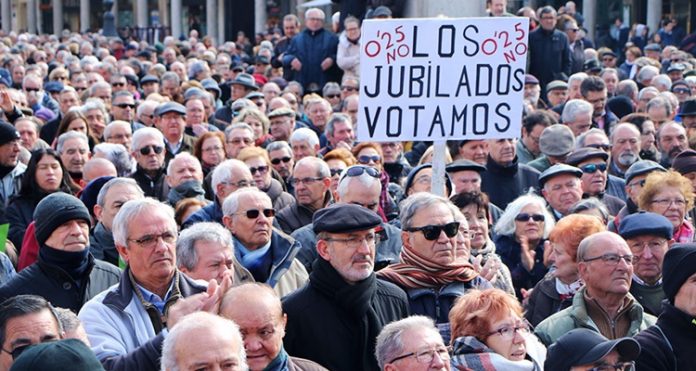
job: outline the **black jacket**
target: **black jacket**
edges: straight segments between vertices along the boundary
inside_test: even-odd
[[[554,80],[562,80],[566,81],[571,72],[571,52],[569,43],[566,34],[558,30],[547,31],[540,27],[529,34],[529,73],[538,78],[543,92],[548,83]]]
[[[696,319],[688,315],[665,301],[663,305],[663,310],[655,325],[649,327],[634,337],[640,344],[642,349],[639,357],[636,361],[636,371],[685,371],[696,370],[696,331]]]
[[[100,221],[90,232],[90,251],[95,258],[110,263],[115,266],[119,266],[119,254],[115,247],[115,245],[112,232],[107,230],[105,226]]]
[[[6,210],[6,218],[10,225],[9,229],[8,238],[13,243],[17,250],[18,257],[21,249],[25,232],[30,223],[33,221],[33,214],[35,208],[42,198],[43,197],[31,197],[19,196],[11,200]]]
[[[15,277],[0,288],[0,302],[10,297],[22,294],[38,295],[46,299],[55,306],[69,309],[77,313],[85,302],[111,286],[119,282],[120,270],[111,264],[98,260],[89,254],[88,278],[78,285],[61,267],[44,262],[40,253],[37,262],[22,270]]]
[[[489,156],[486,166],[487,170],[481,174],[482,176],[481,191],[486,193],[490,197],[490,202],[504,210],[509,203],[532,188],[536,189],[538,186],[538,180],[540,172],[524,164],[518,164],[517,157],[512,164],[508,166],[502,166],[494,161]]]
[[[146,197],[151,197],[161,201],[166,202],[169,191],[169,187],[165,180],[166,176],[164,167],[158,171],[156,177],[152,178],[138,165],[137,169],[130,177],[135,180],[143,191]]]
[[[304,358],[314,361],[331,370],[338,371],[347,371],[360,370],[367,371],[379,369],[374,354],[376,337],[385,325],[408,316],[408,303],[405,293],[393,284],[376,279],[374,274],[354,285],[347,284],[328,262],[323,259],[317,259],[308,284],[283,300],[283,310],[289,316],[284,343],[286,351],[292,356]]]
[[[548,317],[572,305],[572,296],[562,300],[556,289],[556,279],[553,274],[547,274],[545,278],[537,283],[528,298],[524,303],[525,317],[534,327]]]
[[[294,202],[294,203],[286,207],[276,214],[275,225],[286,234],[291,235],[296,230],[312,222],[313,215],[316,210],[312,210],[306,206],[302,205],[298,202]],[[332,200],[331,193],[327,190],[324,199],[324,207],[328,205]]]

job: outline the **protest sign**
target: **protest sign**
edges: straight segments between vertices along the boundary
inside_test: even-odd
[[[380,142],[414,140],[436,141],[458,139],[508,138],[519,137],[523,107],[523,94],[528,44],[529,18],[505,17],[489,18],[367,20],[362,25],[360,71],[360,105],[357,132],[358,140]]]

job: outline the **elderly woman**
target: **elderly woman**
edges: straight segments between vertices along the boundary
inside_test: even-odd
[[[514,296],[514,290],[509,269],[502,263],[501,259],[496,253],[496,249],[495,245],[491,239],[489,233],[491,225],[489,210],[489,200],[485,193],[477,192],[468,192],[455,195],[450,199],[456,207],[460,210],[466,221],[469,227],[470,241],[470,261],[481,275],[489,281],[493,286]]]
[[[545,360],[546,349],[530,331],[529,324],[523,319],[521,306],[515,298],[498,289],[490,289],[481,291],[472,291],[460,298],[450,312],[449,316],[452,333],[452,353],[451,364],[453,369],[480,371],[501,370],[499,371],[518,370],[541,371]]]
[[[607,230],[605,226],[597,217],[590,215],[571,214],[559,220],[550,234],[547,249],[552,249],[549,257],[556,269],[536,285],[525,304],[525,318],[534,326],[549,316],[571,305],[574,294],[583,286],[579,278],[577,264],[577,250],[580,243],[587,236]]]
[[[495,227],[494,231],[497,236],[494,240],[497,251],[505,265],[509,268],[517,297],[522,299],[524,293],[535,285],[543,278],[547,271],[543,261],[544,250],[543,245],[554,225],[554,218],[547,209],[545,199],[531,194],[519,197],[508,205]]]
[[[665,216],[672,223],[674,230],[674,235],[673,239],[678,243],[688,243],[694,241],[694,229],[690,222],[685,219],[687,211],[693,207],[694,199],[691,182],[676,171],[671,170],[666,172],[652,172],[645,180],[645,184],[641,193],[638,199],[638,205],[640,209],[656,213]]]
[[[238,116],[234,119],[233,123],[242,122],[246,123],[252,127],[254,134],[255,145],[259,147],[265,148],[269,143],[273,141],[273,137],[269,132],[270,121],[261,111],[255,108],[247,108],[242,110]]]

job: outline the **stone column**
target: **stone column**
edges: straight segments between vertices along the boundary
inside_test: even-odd
[[[29,33],[38,34],[37,25],[37,2],[34,0],[27,0],[27,30]]]
[[[594,41],[595,40],[596,22],[596,4],[597,0],[583,0],[583,7],[582,14],[584,17],[584,22],[583,27],[587,30],[587,34],[590,39]]]
[[[206,0],[206,15],[207,35],[213,38],[214,42],[218,40],[217,29],[217,24],[218,20],[216,15],[217,11],[217,0]]]
[[[171,21],[170,23],[172,35],[176,40],[181,36],[182,32],[182,0],[172,0],[170,4],[171,10]]]
[[[263,0],[255,0],[255,32],[257,33],[262,32],[266,30],[266,25],[265,23],[267,18],[266,11],[266,2]],[[248,35],[249,38],[253,40],[255,37],[255,35]]]
[[[80,32],[86,32],[90,27],[91,12],[90,5],[90,0],[80,0]],[[28,8],[30,3],[27,3]]]
[[[486,4],[486,0],[450,1],[452,0],[432,0],[426,1],[416,0],[412,0],[407,3],[405,12],[405,16],[409,18],[416,17],[436,17],[440,15],[445,15],[448,17],[478,17],[485,16]]]
[[[63,26],[63,0],[53,0],[53,25],[54,35],[60,36]]]
[[[662,8],[663,0],[647,0],[647,25],[651,34],[657,31],[660,27],[660,22],[662,15]]]
[[[217,37],[218,45],[222,44],[226,41],[225,38],[225,2],[221,0],[217,2],[217,21],[218,25],[217,26],[217,32],[218,30]]]
[[[2,30],[6,33],[11,32],[11,0],[1,0],[0,5],[0,9],[2,25]]]
[[[136,23],[137,27],[147,27],[149,23],[148,20],[149,15],[148,8],[148,0],[137,0],[136,5]]]

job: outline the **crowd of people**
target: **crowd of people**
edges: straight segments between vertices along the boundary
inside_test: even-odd
[[[648,44],[629,38],[598,48],[580,32],[583,20],[571,1],[560,11],[549,6],[520,9],[518,15],[530,17],[529,70],[525,78],[520,138],[448,141],[444,189],[433,190],[432,142],[356,142],[360,94],[360,25],[365,16],[378,19],[402,15],[402,2],[370,1],[378,6],[356,12],[344,1],[333,25],[325,25],[326,14],[318,8],[307,9],[302,20],[292,14],[253,43],[243,38],[218,44],[193,32],[187,40],[166,39],[156,45],[89,34],[38,35],[12,34],[0,36],[0,225],[8,226],[0,263],[0,370],[451,370],[696,370],[696,207],[696,58],[678,46],[681,37],[670,19]],[[510,16],[505,0],[490,0],[490,16]],[[611,38],[628,32],[617,23]]]

